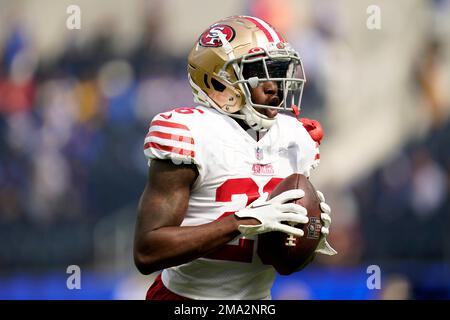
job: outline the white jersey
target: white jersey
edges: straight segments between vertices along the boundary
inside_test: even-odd
[[[193,108],[180,108],[154,116],[145,140],[144,152],[151,166],[151,159],[165,159],[176,163],[192,163],[197,166],[199,174],[190,194],[189,205],[181,226],[194,226],[211,222],[245,207],[265,192],[269,192],[284,178],[293,173],[301,173],[309,176],[310,170],[318,165],[319,157],[318,145],[296,118],[278,113],[276,122],[266,134],[258,141],[249,134],[257,134],[253,131],[247,132],[232,118],[213,109],[201,106]],[[263,264],[257,254],[257,236],[252,237],[238,237],[212,254],[175,267],[165,269],[162,274],[162,281],[170,291],[192,299],[270,299],[270,291],[275,275],[273,267]]]

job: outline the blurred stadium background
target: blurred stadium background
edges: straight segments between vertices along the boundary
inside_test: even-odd
[[[302,272],[288,277],[278,277],[272,292],[274,299],[450,299],[450,19],[450,2],[446,0],[423,1],[353,0],[326,1],[268,0],[188,1],[174,0],[134,1],[42,0],[0,0],[0,299],[142,299],[154,276],[139,276],[132,259],[132,242],[137,203],[146,179],[147,167],[142,148],[149,120],[157,113],[173,107],[193,105],[185,69],[188,52],[199,34],[213,21],[233,14],[250,14],[266,19],[284,33],[303,58],[308,81],[303,99],[303,116],[319,119],[325,128],[325,139],[321,147],[322,163],[311,179],[325,194],[333,210],[332,242],[340,254],[334,257],[320,257]],[[68,30],[66,25],[68,5],[78,5],[81,10],[81,30]],[[366,25],[368,5],[377,5],[381,11],[381,30],[369,30]],[[68,265],[78,265],[81,269],[81,290],[67,290]],[[366,284],[369,265],[378,265],[381,271],[381,290],[369,290]]]

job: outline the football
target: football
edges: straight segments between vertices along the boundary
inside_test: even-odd
[[[269,264],[273,266],[279,274],[286,275],[300,270],[313,260],[314,256],[314,252],[319,242],[322,224],[321,217],[320,200],[313,185],[306,176],[299,174],[292,174],[283,180],[274,188],[269,197],[269,200],[285,191],[293,189],[302,189],[305,193],[305,197],[291,202],[301,205],[307,209],[309,221],[307,224],[298,224],[293,226],[303,229],[304,233],[304,237],[298,237],[281,232],[269,232],[258,235],[258,242],[257,253],[264,264]]]

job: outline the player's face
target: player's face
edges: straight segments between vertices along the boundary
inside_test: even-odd
[[[272,81],[267,81],[259,84],[258,88],[252,88],[251,91],[252,101],[256,104],[275,106],[279,105],[280,99],[278,93],[278,86],[276,82]],[[254,108],[259,112],[265,115],[270,118],[272,118],[276,116],[278,112],[276,109],[264,108]]]

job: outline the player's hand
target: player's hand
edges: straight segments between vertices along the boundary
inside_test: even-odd
[[[337,251],[333,249],[326,239],[329,233],[329,229],[331,224],[331,219],[330,212],[331,214],[331,209],[329,205],[325,203],[325,199],[323,193],[317,190],[317,194],[321,202],[320,205],[322,213],[321,214],[321,219],[323,223],[321,230],[321,237],[318,245],[315,252],[327,255],[333,255],[337,254]]]
[[[246,236],[264,233],[274,231],[278,231],[297,236],[302,237],[304,234],[303,230],[281,223],[283,221],[287,221],[296,224],[305,224],[309,221],[306,208],[297,204],[291,203],[285,203],[290,201],[302,198],[305,194],[304,190],[298,189],[286,191],[278,195],[271,200],[267,200],[269,194],[266,192],[249,206],[234,213],[236,217],[243,218],[253,218],[258,220],[261,224],[253,225],[240,225],[238,228],[241,233]]]

